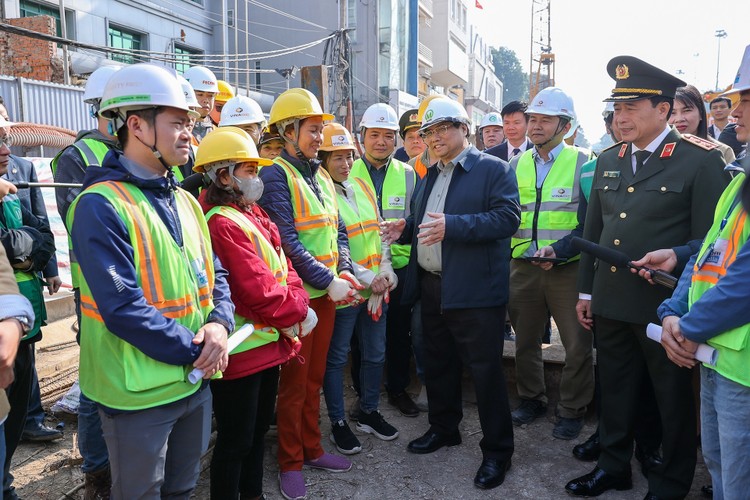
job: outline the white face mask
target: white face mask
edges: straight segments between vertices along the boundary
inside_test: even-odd
[[[257,176],[250,178],[239,178],[233,175],[232,177],[237,185],[237,187],[241,192],[243,196],[248,202],[253,203],[257,202],[263,194],[264,185],[262,180]]]

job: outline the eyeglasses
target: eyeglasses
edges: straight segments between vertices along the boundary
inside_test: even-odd
[[[441,125],[435,127],[431,129],[426,130],[419,133],[420,137],[424,140],[430,139],[434,136],[439,137],[443,137],[447,134],[448,130],[454,127],[454,125],[449,125],[445,124]]]

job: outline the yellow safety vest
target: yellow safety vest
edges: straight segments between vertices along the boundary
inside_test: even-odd
[[[391,220],[406,219],[410,214],[410,204],[416,181],[416,175],[412,167],[396,159],[392,159],[386,167],[386,172],[381,194],[379,196],[382,210],[381,215],[384,220]],[[406,266],[409,261],[411,245],[391,244],[391,251],[392,265],[394,269],[400,269]],[[375,194],[376,192],[368,168],[362,159],[358,159],[353,164],[350,177],[363,180]]]
[[[300,172],[287,161],[279,156],[273,160],[285,172],[291,196],[294,221],[300,242],[311,255],[329,269],[336,275],[339,258],[338,245],[338,207],[334,186],[329,174],[323,168],[319,168],[316,174],[316,178],[323,198],[323,203],[319,200]],[[303,284],[311,299],[317,298],[325,295],[327,291],[317,289],[305,282]]]
[[[258,229],[254,224],[238,211],[232,207],[224,206],[218,206],[211,209],[205,216],[208,221],[214,216],[222,216],[232,221],[240,227],[246,235],[258,254],[265,263],[280,285],[287,285],[288,268],[285,255],[281,247],[277,252],[274,247]],[[252,323],[254,327],[254,333],[241,343],[231,354],[236,354],[274,342],[279,340],[279,331],[270,325],[235,314],[236,330],[247,323]],[[235,279],[243,279],[243,276],[229,276]]]
[[[588,156],[575,147],[566,145],[555,160],[541,187],[537,188],[537,172],[532,150],[528,150],[520,156],[516,169],[521,209],[521,222],[519,228],[511,239],[512,258],[520,258],[533,255],[531,243],[536,240],[538,249],[552,244],[566,236],[577,226],[577,214],[580,191],[580,167],[588,160]],[[580,259],[578,255],[568,261]]]
[[[377,274],[381,260],[381,243],[376,196],[371,187],[363,180],[359,178],[353,178],[350,184],[354,195],[357,211],[352,207],[342,195],[338,193],[339,201],[339,209],[342,217],[347,227],[351,260]],[[366,299],[372,292],[368,289],[359,292]]]
[[[750,227],[747,223],[747,213],[739,202],[745,174],[736,176],[720,198],[715,211],[714,221],[703,242],[694,266],[688,298],[689,308],[699,300],[703,294],[718,283],[724,276],[750,235]],[[709,340],[708,344],[714,347],[719,353],[716,366],[704,365],[715,370],[725,377],[745,386],[750,386],[750,349],[747,342],[750,337],[750,323],[722,333]],[[724,250],[718,251],[719,246]]]
[[[188,192],[178,189],[174,192],[183,238],[183,248],[178,246],[154,208],[141,190],[131,183],[108,181],[89,186],[74,202],[68,213],[69,227],[73,228],[76,207],[82,197],[92,194],[101,195],[110,203],[121,218],[128,231],[133,249],[137,283],[142,290],[146,302],[166,317],[173,319],[192,332],[198,332],[213,309],[214,269],[210,239],[205,219],[199,205]],[[110,332],[103,320],[86,278],[81,276],[81,325],[80,382],[81,390],[91,399],[110,408],[125,410],[136,410],[158,406],[182,399],[196,392],[202,384],[192,384],[186,379],[192,365],[178,366],[157,361]]]

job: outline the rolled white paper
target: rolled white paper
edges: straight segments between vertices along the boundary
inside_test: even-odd
[[[712,347],[706,344],[699,344],[695,354],[695,359],[703,363],[715,366],[718,356],[718,352]],[[653,323],[649,323],[646,331],[648,338],[661,343],[662,327]]]
[[[230,354],[245,340],[253,333],[255,328],[253,324],[247,323],[227,338],[227,349]],[[195,384],[202,380],[204,375],[204,371],[197,368],[195,368],[188,374],[188,381],[193,384]]]

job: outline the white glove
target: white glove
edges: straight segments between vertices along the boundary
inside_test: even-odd
[[[382,314],[382,305],[384,294],[379,294],[373,293],[368,300],[367,305],[367,310],[368,314],[373,320],[377,322]]]
[[[326,289],[329,297],[335,304],[351,301],[354,296],[358,294],[349,281],[337,277],[333,279]]]
[[[285,336],[293,340],[300,336],[300,323],[296,323],[290,327],[280,329],[280,332]]]
[[[315,327],[317,325],[318,319],[317,315],[313,309],[308,307],[308,312],[306,317],[300,324],[301,330],[299,334],[300,337],[304,337],[308,335]]]

